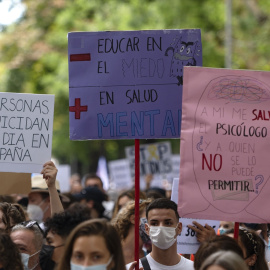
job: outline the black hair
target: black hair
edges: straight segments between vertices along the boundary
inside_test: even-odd
[[[45,225],[46,230],[45,232],[46,236],[48,232],[51,231],[57,234],[63,238],[66,238],[75,227],[82,222],[91,219],[90,212],[91,211],[85,212],[87,211],[80,211],[74,212],[76,211],[69,211],[68,209],[63,212],[54,214],[52,217],[46,220]]]
[[[146,209],[146,217],[148,220],[148,214],[150,210],[155,209],[172,209],[175,213],[177,220],[179,220],[179,214],[177,208],[177,204],[171,200],[166,198],[158,198],[151,202]]]

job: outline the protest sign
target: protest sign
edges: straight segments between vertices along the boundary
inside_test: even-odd
[[[4,172],[0,172],[1,185],[0,194],[0,195],[15,194],[26,194],[30,193],[31,189],[31,174],[29,173],[20,173]]]
[[[190,67],[184,67],[183,111],[180,154],[181,158],[180,167],[179,202],[179,212],[182,217],[201,218],[256,223],[270,223],[270,213],[267,206],[269,202],[270,182],[269,162],[267,156],[270,142],[269,138],[270,124],[270,76],[268,72]]]
[[[164,175],[168,174],[172,172],[171,148],[170,142],[159,142],[161,143],[150,144],[146,144],[140,145],[140,172],[141,176],[152,175]],[[131,174],[133,178],[135,173],[135,166],[135,151],[134,146],[130,146],[125,148],[126,156],[129,161]]]
[[[116,160],[108,162],[108,165],[110,177],[110,186],[112,189],[121,190],[132,188],[134,184],[132,180],[130,171],[129,162],[127,159],[123,159],[119,160]]]
[[[182,224],[182,230],[181,235],[177,236],[177,252],[183,254],[195,254],[200,246],[200,242],[197,241],[196,232],[192,230],[187,226],[190,225],[194,226],[192,222],[195,221],[204,226],[207,224],[208,225],[212,227],[215,231],[217,233],[219,227],[220,221],[208,220],[200,219],[196,219],[180,218],[179,220]],[[178,194],[179,178],[174,178],[173,181],[171,199],[173,201],[177,204],[178,202]]]
[[[0,171],[5,172],[21,172],[28,173],[41,172],[44,163],[51,159],[52,132],[53,128],[54,102],[54,95],[48,95],[25,94],[11,93],[0,93],[0,140],[1,144],[0,151]]]
[[[180,134],[183,73],[183,65],[202,65],[202,50],[200,29],[190,29],[188,30],[162,30],[140,31],[90,32],[76,32],[68,34],[69,72],[70,140],[104,139],[133,139],[166,138],[179,138]]]

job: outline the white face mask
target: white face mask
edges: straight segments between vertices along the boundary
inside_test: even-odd
[[[38,262],[35,266],[34,264],[34,267],[30,269],[28,268],[28,264],[30,257],[34,256],[35,255],[41,251],[39,251],[35,252],[35,253],[31,255],[24,253],[20,253],[21,257],[22,265],[23,263],[24,270],[31,270],[35,269],[35,268],[38,264]]]
[[[150,226],[149,235],[152,242],[155,246],[161,249],[167,249],[169,248],[175,243],[176,239],[176,228],[172,227],[156,226]]]
[[[43,212],[42,208],[39,206],[43,204],[45,200],[44,200],[38,205],[32,204],[28,204],[27,208],[27,212],[29,216],[30,219],[33,220],[40,222],[42,221],[44,216],[44,212],[46,212],[49,207],[49,205],[48,205]]]
[[[102,264],[89,266],[78,265],[73,263],[70,261],[70,269],[73,270],[107,270],[107,266],[111,263],[112,259],[112,255],[109,260],[106,264]]]

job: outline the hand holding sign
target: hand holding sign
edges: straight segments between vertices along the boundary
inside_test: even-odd
[[[42,169],[41,174],[43,174],[43,178],[44,178],[48,187],[48,188],[55,187],[56,176],[58,171],[53,162],[51,161],[47,162],[43,165],[43,171]]]
[[[199,243],[200,241],[200,243],[208,239],[212,236],[216,235],[215,228],[215,226],[212,227],[207,224],[204,225],[206,226],[203,226],[199,223],[195,221],[192,222],[195,226],[190,225],[186,226],[192,230],[192,231],[196,232],[196,236]]]

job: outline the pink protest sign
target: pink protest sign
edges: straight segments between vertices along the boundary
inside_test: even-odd
[[[270,141],[270,76],[269,72],[189,67],[184,67],[184,73],[181,140],[180,153],[181,158],[180,167],[179,200],[179,208],[180,216],[194,218],[260,223],[270,222],[269,202],[270,184],[270,175],[268,153]]]

